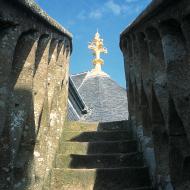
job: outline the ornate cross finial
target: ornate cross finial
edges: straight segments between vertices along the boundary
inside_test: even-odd
[[[102,46],[104,45],[103,43],[103,39],[100,38],[100,34],[99,33],[97,29],[97,31],[94,38],[92,42],[89,43],[88,48],[92,50],[93,52],[94,57],[95,57],[92,62],[93,62],[93,63],[95,66],[94,70],[97,72],[101,72],[101,66],[104,62],[103,59],[100,58],[100,54],[103,53],[108,53],[106,48]]]

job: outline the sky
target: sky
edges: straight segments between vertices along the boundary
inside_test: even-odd
[[[101,55],[104,60],[104,64],[102,68],[103,71],[109,74],[112,79],[116,81],[119,85],[125,88],[126,84],[125,79],[124,68],[124,64],[122,54],[119,47],[119,38],[120,34],[145,8],[152,0],[47,0],[49,1],[41,0],[35,0],[45,11],[65,28],[70,31],[73,35],[73,51],[71,56],[70,69],[70,74],[75,74],[87,71],[89,71],[93,68],[92,61],[93,58],[91,50],[88,49],[88,42],[91,42],[98,28],[98,30],[101,36],[104,40],[104,45],[108,50],[108,54]]]

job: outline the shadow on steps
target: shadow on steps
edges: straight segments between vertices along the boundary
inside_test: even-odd
[[[95,127],[91,128],[82,126],[70,129],[63,135],[64,140],[61,145],[59,155],[57,155],[55,167],[57,168],[56,175],[57,175],[56,180],[57,190],[61,187],[66,190],[76,189],[87,190],[152,190],[149,176],[148,169],[144,164],[142,154],[138,152],[137,143],[132,137],[127,121],[120,121],[122,122],[100,123]],[[68,132],[70,139],[64,135]],[[59,179],[62,179],[61,185]],[[77,137],[73,135],[77,133]]]

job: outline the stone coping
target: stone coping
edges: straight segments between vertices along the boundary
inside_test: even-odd
[[[43,21],[50,25],[57,30],[65,35],[71,40],[73,36],[72,35],[71,33],[62,26],[56,21],[52,18],[41,8],[40,7],[34,0],[8,0],[10,1],[16,3],[14,4],[19,4],[30,11],[31,12],[38,17]]]
[[[173,0],[152,0],[152,1],[138,17],[120,34],[120,39],[121,39],[130,31],[135,27],[141,23],[141,22],[145,22],[147,20],[151,18],[155,15],[159,13],[159,12],[163,10],[163,8],[168,6],[171,3],[175,1]]]

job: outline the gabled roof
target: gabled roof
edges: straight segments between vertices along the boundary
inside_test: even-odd
[[[85,120],[90,121],[113,121],[124,120],[128,119],[128,106],[126,90],[118,85],[118,84],[109,77],[103,76],[98,76],[88,77],[87,72],[79,74],[75,75],[72,75],[71,77],[74,83],[77,88],[79,93],[86,105],[88,109],[88,111],[86,115],[85,116]]]

